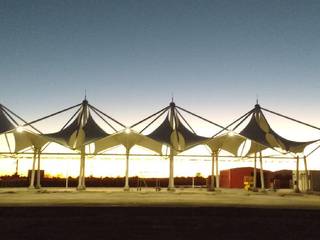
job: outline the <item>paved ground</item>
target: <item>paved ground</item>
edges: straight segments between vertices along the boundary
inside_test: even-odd
[[[133,189],[129,192],[114,188],[90,188],[85,191],[77,191],[73,189],[53,188],[37,190],[32,190],[13,188],[1,188],[0,193],[0,237],[7,240],[24,239],[40,240],[63,239],[75,239],[79,240],[94,239],[135,239],[139,240],[166,239],[184,240],[189,239],[292,239],[319,239],[320,231],[320,196],[315,194],[296,194],[289,190],[282,190],[277,192],[255,193],[242,190],[223,189],[220,191],[208,192],[204,189],[179,189],[174,192],[168,192],[164,189],[156,193],[154,189],[143,189],[140,193]]]
[[[91,239],[131,239],[144,240],[159,239],[164,240],[172,239],[177,240],[196,239],[270,239],[274,240],[279,239],[319,239],[320,210],[264,208],[212,207],[88,207],[54,207],[0,207],[0,233],[1,239],[12,240],[22,240],[29,239],[33,240],[70,239],[84,240]]]
[[[320,209],[320,195],[316,194],[297,194],[292,192],[292,190],[280,190],[276,192],[250,192],[240,189],[223,189],[213,192],[209,192],[204,189],[178,189],[174,192],[168,192],[164,189],[158,192],[151,188],[142,189],[142,192],[132,188],[129,192],[125,192],[120,188],[89,188],[85,191],[77,191],[76,189],[54,188],[46,188],[39,190],[30,190],[23,188],[2,188],[0,191],[0,206],[77,206],[144,206],[191,207],[240,207],[281,208],[304,209]]]

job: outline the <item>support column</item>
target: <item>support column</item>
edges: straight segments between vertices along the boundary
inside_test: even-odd
[[[85,188],[85,146],[82,146],[81,148],[81,152],[80,167],[80,171],[78,185],[77,190],[85,190],[86,186]]]
[[[295,172],[296,178],[294,184],[294,191],[298,193],[300,192],[299,185],[299,156],[297,156],[296,159],[296,174]]]
[[[40,184],[41,178],[40,170],[41,168],[41,162],[40,164],[41,156],[41,150],[39,149],[37,153],[38,158],[37,161],[38,166],[37,167],[37,180],[36,189],[40,189],[41,187],[41,182]]]
[[[85,158],[86,154],[85,151],[85,147],[83,147],[83,150],[81,151],[82,163],[83,161],[82,165],[83,163],[82,172],[82,189],[84,190],[86,189],[85,182]]]
[[[255,151],[254,156],[254,169],[253,184],[253,191],[257,191],[257,189],[256,184],[257,186],[256,181],[257,170],[256,167],[257,154]]]
[[[78,185],[77,190],[84,190],[86,189],[85,184],[85,156],[86,158],[85,146],[83,142],[80,149],[80,171]],[[80,124],[77,134],[79,133],[79,131],[83,130],[84,126],[87,124],[88,116],[88,103],[86,99],[82,102],[82,115]],[[76,136],[78,139],[78,135]],[[76,142],[78,140],[77,138]]]
[[[68,184],[69,180],[68,178],[70,177],[66,176],[65,188],[67,189],[69,186],[69,182]]]
[[[174,155],[173,148],[171,145],[170,150],[170,156],[169,163],[170,161],[169,165],[170,169],[169,170],[169,178],[168,191],[173,191],[175,190],[174,183]]]
[[[129,183],[129,151],[131,150],[127,149],[126,150],[126,161],[125,176],[125,182],[124,191],[129,191],[130,188]]]
[[[307,166],[307,161],[306,156],[304,156],[304,160],[305,172],[307,187],[307,191],[310,191],[311,187],[310,189],[310,179]]]
[[[259,155],[260,159],[260,173],[261,187],[261,191],[265,191],[264,175],[263,166],[263,162],[262,153],[261,150]]]
[[[219,182],[220,178],[219,180],[220,175],[219,170],[219,165],[218,150],[215,154],[216,167],[215,171],[216,169],[216,188],[220,188],[220,180]]]
[[[81,190],[82,178],[82,171],[83,173],[82,168],[82,157],[80,157],[80,165],[79,174],[78,183],[77,190]]]
[[[210,185],[208,189],[210,191],[215,191],[215,152],[212,152],[211,154],[212,158],[211,167],[212,165],[211,174],[211,181]]]
[[[35,173],[35,167],[36,163],[37,151],[35,148],[34,151],[33,160],[32,169],[30,182],[29,189],[34,189],[35,187],[34,188]]]
[[[66,178],[65,187],[68,188],[69,186],[69,178],[68,180],[69,176],[68,170],[69,166],[69,160],[67,160],[66,168],[67,166],[66,173]]]
[[[18,177],[19,173],[19,155],[17,155],[16,162],[16,171],[15,173]]]

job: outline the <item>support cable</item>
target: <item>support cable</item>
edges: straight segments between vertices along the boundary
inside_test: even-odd
[[[254,109],[251,110],[238,118],[228,125],[227,126],[226,128],[228,128],[237,122],[240,121],[240,120],[248,115],[248,116],[252,113]],[[224,131],[226,129],[223,129],[221,130],[211,137],[212,138],[216,137],[218,135]],[[235,129],[234,127],[232,131],[236,130]],[[236,128],[238,127],[237,125]]]
[[[113,118],[103,112],[92,105],[90,104],[88,104],[90,108],[93,108],[94,109],[106,117],[110,119],[116,123],[120,125],[120,126],[125,128],[126,126]]]
[[[177,108],[196,117],[205,121],[211,124],[223,129],[224,130],[230,131],[225,127],[209,120],[200,116],[185,109],[181,107],[177,106],[175,107]]]
[[[177,108],[176,111],[178,114],[183,120],[191,130],[195,135],[196,133],[189,123],[188,123],[184,117],[179,111]]]
[[[81,105],[82,104],[78,104],[73,106],[62,110],[46,116],[38,119],[31,122],[27,123],[24,124],[23,127],[25,126],[29,126],[29,125],[31,126],[33,124],[46,119],[54,116],[67,111],[72,109]]]
[[[93,108],[90,106],[88,107],[92,110],[93,110],[94,113],[98,115],[97,116],[105,122],[113,131],[117,132],[117,130],[104,118]]]
[[[80,111],[81,109],[80,107],[72,116],[67,122],[61,129],[60,131],[64,130],[68,125]]]
[[[247,139],[245,139],[245,140],[242,147],[240,154],[240,158],[242,159],[243,158],[243,154],[245,146],[247,142]]]
[[[9,109],[3,106],[6,109],[3,109],[4,113],[17,125],[15,126],[19,126],[19,125],[15,120],[7,111],[8,111],[13,115],[23,122],[24,123],[26,124],[28,122],[26,121],[16,114]],[[30,127],[39,133],[42,134],[42,132],[33,126],[31,124]]]
[[[268,148],[274,149],[276,151],[283,154],[288,154],[294,156],[296,155],[292,152],[290,151],[288,151],[287,149],[283,149],[281,146],[277,147],[284,151],[286,152],[283,153],[275,148],[276,147],[272,147],[268,146]],[[268,120],[267,119],[262,111],[259,111],[259,112],[266,121]],[[268,124],[270,129],[271,129],[271,128],[268,122],[266,123]]]
[[[165,110],[161,109],[164,110],[153,120],[138,133],[142,134],[143,130],[144,131],[151,125],[156,121],[165,113],[166,113],[167,109],[163,109]]]
[[[320,130],[320,128],[310,124],[303,122],[293,118],[289,117],[273,111],[266,109],[261,107],[261,109],[262,109],[268,112],[279,116],[290,120],[296,122],[307,126],[315,129]]]
[[[178,126],[178,120],[175,109],[173,107],[172,111],[174,124],[175,124],[175,129],[174,129],[176,133],[177,141],[178,145],[179,143],[179,136],[177,128]]]
[[[45,151],[45,149],[53,142],[48,142],[42,150],[40,148],[39,150],[41,154]]]
[[[15,125],[18,126],[19,126],[19,123],[6,111],[3,107],[2,110],[5,114],[6,116],[10,118],[10,120],[12,120]]]
[[[234,131],[251,115],[254,110],[249,111],[244,117],[243,115],[243,119],[231,130]]]
[[[78,128],[76,134],[75,139],[77,139],[80,132],[80,129],[83,129],[85,120],[88,120],[86,119],[84,120],[82,119],[84,114],[84,110],[87,110],[83,108],[85,107],[82,106],[81,110],[82,108],[79,118],[80,123],[79,121],[79,126],[76,128]]]
[[[11,147],[9,143],[9,139],[8,138],[7,133],[5,133],[5,137],[8,148],[10,152],[11,154],[12,152]]]
[[[136,123],[130,126],[130,128],[132,128],[151,118],[154,116],[155,116],[163,111],[169,110],[167,109],[171,106],[168,106],[151,115]]]
[[[320,148],[320,145],[319,145],[309,153],[305,156],[308,157],[314,152]]]

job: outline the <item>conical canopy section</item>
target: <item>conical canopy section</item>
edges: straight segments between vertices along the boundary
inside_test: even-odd
[[[16,128],[16,126],[11,122],[13,121],[10,121],[4,110],[2,105],[0,103],[0,134],[10,131]]]
[[[74,118],[72,122],[58,132],[47,134],[46,135],[49,139],[62,145],[74,149],[80,149],[81,146],[88,144],[97,140],[105,137],[109,135],[101,128],[99,126],[92,117],[88,105],[88,101],[84,100],[80,108],[79,112]]]
[[[24,120],[16,114],[6,107],[2,105],[0,105],[0,134],[7,133],[12,133],[14,137],[14,148],[14,152],[18,152],[27,148],[33,147],[36,148],[41,149],[47,142],[48,141],[39,134],[24,129],[21,127],[19,127],[18,121],[25,123],[27,122]],[[9,148],[13,150],[13,148]]]
[[[168,145],[174,148],[174,150],[180,152],[199,144],[203,143],[207,138],[198,135],[194,132],[190,131],[187,127],[185,127],[180,118],[177,111],[175,104],[171,102],[169,107],[168,112],[163,122],[154,131],[147,135],[149,137],[164,144]],[[187,122],[185,123],[190,125]]]
[[[253,112],[250,120],[248,124],[240,133],[240,135],[244,136],[251,140],[256,141],[254,142],[258,143],[262,145],[252,144],[251,148],[248,152],[256,152],[260,151],[269,147],[274,149],[279,148],[288,152],[296,153],[303,152],[306,146],[313,143],[318,140],[313,141],[301,142],[292,141],[285,138],[276,133],[270,126],[263,113],[258,103],[255,107],[255,111]]]

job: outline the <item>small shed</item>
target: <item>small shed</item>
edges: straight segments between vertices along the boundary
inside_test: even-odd
[[[220,171],[220,187],[225,188],[242,188],[244,187],[244,183],[245,177],[253,177],[254,175],[254,168],[250,167],[244,167],[242,168],[234,168]],[[270,171],[264,170],[264,177],[265,187],[268,188],[270,187],[270,183],[272,178],[272,172]],[[257,180],[257,187],[261,187],[260,173],[260,169],[257,168],[257,176],[256,174]]]

